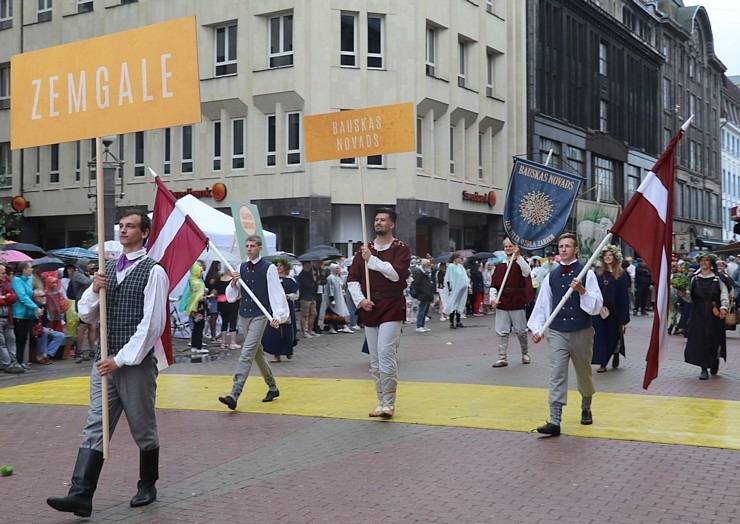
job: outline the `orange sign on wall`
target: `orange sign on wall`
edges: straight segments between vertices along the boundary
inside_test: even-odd
[[[377,107],[307,116],[303,120],[306,155],[307,162],[415,151],[414,120],[413,103],[403,103]]]
[[[200,122],[200,106],[195,17],[187,17],[137,29],[16,55],[11,58],[11,146],[17,149]]]

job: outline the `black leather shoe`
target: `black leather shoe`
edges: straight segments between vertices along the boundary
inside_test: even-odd
[[[235,410],[237,405],[237,401],[230,395],[226,395],[228,396],[222,396],[218,398],[219,401],[227,406],[230,410]]]
[[[460,322],[459,321],[456,325],[457,328],[465,328],[465,326]]]
[[[703,368],[705,369],[702,369],[699,379],[702,380],[708,380],[709,377],[707,369]]]
[[[274,400],[276,398],[280,396],[279,390],[274,390],[276,391],[269,390],[266,395],[262,402],[270,402]]]
[[[554,436],[560,436],[560,426],[548,422],[548,423],[543,426],[537,428],[537,432],[543,434]]]
[[[454,324],[450,324],[450,329],[456,329],[456,326]]]
[[[593,424],[592,411],[589,409],[582,410],[581,424],[584,425],[589,425]]]

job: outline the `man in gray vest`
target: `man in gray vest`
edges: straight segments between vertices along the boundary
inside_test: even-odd
[[[558,250],[562,259],[559,268],[551,272],[543,281],[528,326],[532,333],[532,342],[538,344],[543,338],[543,328],[554,308],[566,294],[567,289],[572,288],[573,292],[550,326],[547,337],[550,350],[551,367],[549,392],[550,422],[538,428],[536,432],[554,436],[560,435],[562,407],[567,404],[568,372],[568,361],[572,361],[576,373],[578,388],[582,398],[582,409],[581,424],[592,425],[591,401],[595,390],[593,382],[591,365],[594,331],[591,317],[598,314],[603,304],[603,299],[594,273],[590,269],[586,274],[585,285],[577,278],[584,266],[577,260],[578,250],[576,236],[566,232],[558,238]]]
[[[263,306],[273,317],[269,324],[273,328],[278,329],[280,325],[289,319],[289,306],[276,267],[260,257],[262,246],[262,238],[257,235],[249,235],[245,243],[248,261],[240,265],[239,270],[232,273],[232,282],[226,289],[226,297],[228,302],[234,303],[240,298],[239,277],[243,280]],[[269,389],[262,402],[270,402],[280,395],[269,363],[264,353],[261,341],[263,333],[268,323],[267,318],[255,301],[246,291],[242,290],[239,314],[245,338],[233,381],[232,392],[228,395],[222,396],[217,399],[231,410],[236,409],[238,399],[243,390],[253,362],[257,363],[263,378]]]
[[[111,436],[124,410],[133,437],[140,450],[140,476],[137,493],[130,501],[132,507],[147,505],[156,499],[155,483],[158,478],[159,444],[155,411],[157,364],[153,351],[155,343],[161,336],[165,328],[167,313],[165,306],[168,295],[169,281],[165,270],[153,260],[147,257],[143,245],[151,230],[151,222],[144,212],[134,209],[124,210],[119,220],[120,235],[123,251],[118,261],[113,260],[106,263],[105,274],[95,273],[91,286],[83,294],[77,305],[81,319],[93,326],[99,319],[99,291],[106,288],[108,358],[102,361],[99,348],[96,354],[96,365],[92,367],[90,383],[90,403],[82,440],[72,478],[72,485],[66,497],[49,497],[46,502],[54,509],[84,517],[92,515],[92,500],[103,464],[103,441],[101,376],[108,376],[109,425]]]

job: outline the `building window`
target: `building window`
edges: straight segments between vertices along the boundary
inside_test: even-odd
[[[478,136],[478,178],[482,180],[483,178],[483,137],[484,137],[483,133],[479,133]]]
[[[9,64],[5,64],[0,66],[0,109],[8,109],[10,106],[10,68]]]
[[[449,147],[450,151],[449,160],[449,166],[450,174],[455,175],[455,126],[450,126],[449,133]]]
[[[486,7],[486,11],[489,13],[493,13],[493,0],[486,0],[485,3]]]
[[[212,143],[213,147],[212,154],[212,168],[215,173],[221,170],[221,121],[213,121],[213,139]]]
[[[75,182],[81,182],[81,141],[75,141]]]
[[[0,145],[0,187],[12,187],[12,153],[9,142],[2,142]]]
[[[599,71],[600,75],[604,76],[608,76],[608,66],[607,47],[605,43],[601,42],[599,44]]]
[[[52,144],[50,147],[50,171],[49,182],[52,184],[58,184],[60,179],[59,166],[59,144]]]
[[[384,20],[383,17],[376,15],[368,15],[367,22],[368,36],[367,69],[383,69],[384,65],[383,24]]]
[[[563,168],[566,171],[583,176],[585,173],[585,158],[584,151],[578,148],[567,145],[565,146],[566,156]]]
[[[670,64],[672,59],[672,42],[670,38],[664,35],[663,42],[663,53],[667,64]]]
[[[640,169],[636,166],[632,165],[628,165],[627,182],[627,193],[625,196],[625,201],[629,200],[634,194],[637,190],[641,182],[640,175]]]
[[[693,170],[697,170],[697,154],[698,148],[696,142],[692,140],[689,143],[689,169]]]
[[[383,168],[385,167],[384,160],[384,155],[372,155],[367,157],[367,164],[368,168],[372,169]]]
[[[418,169],[423,169],[423,118],[417,116],[416,123],[416,164]]]
[[[222,76],[232,75],[237,73],[237,25],[228,25],[230,26],[217,27],[215,31],[216,42],[215,43],[215,76],[219,77]]]
[[[7,29],[12,27],[12,0],[0,0],[0,30]]]
[[[594,172],[596,191],[596,195],[597,201],[602,201],[611,202],[615,201],[614,196],[614,187],[615,183],[614,166],[612,161],[605,158],[599,157],[594,155]]]
[[[232,169],[245,169],[246,151],[246,118],[234,118],[232,121]]]
[[[350,13],[341,13],[340,41],[340,65],[344,67],[357,67],[357,56],[358,44],[357,39],[358,35],[357,26],[357,15]]]
[[[171,128],[164,128],[164,174],[167,175],[171,174]]]
[[[344,158],[340,159],[340,167],[351,168],[357,167],[357,158],[355,157],[347,157],[349,158]]]
[[[92,12],[93,10],[93,1],[91,0],[77,0],[77,12],[79,13]]]
[[[125,134],[119,134],[117,138],[118,146],[118,160],[123,163],[125,154]],[[119,180],[123,178],[123,165],[117,169],[118,176]]]
[[[437,32],[434,27],[427,26],[426,31],[426,75],[435,77],[436,68],[436,44]]]
[[[459,41],[458,44],[458,85],[461,87],[466,87],[467,62],[467,44],[463,41]]]
[[[286,165],[297,165],[301,163],[301,112],[294,112],[290,113],[286,113],[287,133],[287,144]]]
[[[608,132],[608,103],[604,100],[600,100],[599,111],[599,130],[603,132]]]
[[[37,0],[37,22],[43,22],[50,21],[52,17],[52,0]]]
[[[494,97],[494,53],[488,52],[486,58],[486,96],[490,97]]]
[[[288,14],[269,18],[269,68],[275,68],[289,66],[293,65],[293,14]]]
[[[673,111],[674,107],[673,100],[672,83],[670,79],[664,77],[663,82],[663,106],[664,110],[669,111]]]
[[[145,140],[144,131],[135,132],[135,147],[134,170],[134,177],[145,177]]]
[[[276,166],[276,114],[266,115],[267,122],[266,129],[267,136],[266,139],[266,144],[267,148],[266,153],[266,166]]]
[[[193,173],[193,129],[192,125],[186,125],[181,127],[181,173]]]
[[[40,185],[41,179],[41,147],[38,146],[34,148],[35,152],[35,184],[36,186]],[[95,149],[92,150],[95,151]]]
[[[560,168],[561,164],[560,160],[561,156],[561,151],[560,144],[549,139],[541,138],[540,141],[540,162],[551,167]],[[549,163],[547,162],[549,157]]]

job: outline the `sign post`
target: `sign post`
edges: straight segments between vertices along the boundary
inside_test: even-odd
[[[360,207],[362,226],[363,244],[368,245],[368,236],[366,232],[366,219],[362,157],[385,154],[416,151],[413,103],[405,103],[314,115],[304,117],[304,131],[307,162],[357,157],[360,182]],[[370,298],[369,269],[365,263],[366,292]]]
[[[135,132],[151,129],[189,124],[200,121],[200,108],[195,17],[187,17],[141,28],[16,55],[11,58],[13,103],[11,107],[11,147],[17,149],[95,138],[96,151],[97,229],[99,249],[99,273],[105,274],[104,194],[103,153],[102,136]],[[108,376],[101,378],[102,400],[103,458],[109,457]],[[100,345],[101,359],[107,358],[107,313],[105,287],[100,292]]]

